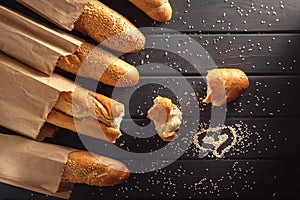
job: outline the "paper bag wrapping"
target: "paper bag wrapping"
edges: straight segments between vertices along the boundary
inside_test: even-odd
[[[34,141],[20,136],[4,134],[0,133],[0,182],[23,188],[29,190],[45,194],[62,198],[69,198],[74,184],[64,184],[63,190],[60,189],[61,179],[66,162],[67,162],[68,154],[77,150],[61,146]]]
[[[0,102],[0,125],[15,132],[40,141],[47,137],[51,137],[56,130],[48,127],[44,127],[48,115],[55,105],[60,93],[70,91],[76,93],[78,87],[70,80],[55,73],[50,77],[13,59],[0,52],[0,81],[1,79],[0,90],[1,95]],[[109,141],[102,129],[100,127],[98,119],[86,121],[87,120],[74,119],[75,126],[79,133],[91,137],[103,140]],[[96,111],[90,110],[91,114]],[[48,129],[52,130],[50,133]]]
[[[59,26],[70,31],[74,29],[74,24],[78,19],[82,13],[85,6],[90,0],[18,0],[16,1],[20,3],[32,10]]]
[[[39,137],[41,129],[46,121],[48,114],[54,106],[59,96],[60,92],[65,91],[73,91],[75,86],[73,82],[55,73],[50,77],[36,70],[26,66],[8,57],[0,52],[0,81],[1,79],[0,90],[1,95],[0,102],[0,125],[23,135],[36,139]]]
[[[72,54],[82,45],[82,40],[61,31],[52,29],[32,20],[29,18],[5,7],[0,4],[0,50],[9,55],[36,69],[49,75],[52,74],[56,66],[57,61],[60,56],[64,56]],[[30,2],[36,2],[31,0],[30,0]],[[54,1],[57,3],[61,1]],[[48,0],[44,2],[50,1]]]

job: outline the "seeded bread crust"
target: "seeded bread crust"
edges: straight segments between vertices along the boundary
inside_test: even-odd
[[[143,34],[127,19],[123,16],[107,6],[97,0],[91,0],[85,7],[82,14],[79,18],[75,23],[75,29],[79,31],[84,34],[89,36],[96,41],[114,50],[122,52],[135,52],[139,51],[143,49],[145,44],[145,38]]]
[[[133,66],[124,61],[110,53],[104,50],[89,43],[85,42],[78,48],[78,50],[71,55],[65,56],[60,56],[57,62],[57,67],[63,70],[73,74],[93,79],[101,82],[107,85],[119,87],[129,87],[133,86],[137,84],[139,80],[139,73],[137,69]]]
[[[65,169],[62,177],[62,181],[72,183],[82,183],[94,186],[111,186],[122,183],[130,177],[130,173],[127,167],[122,163],[116,160],[102,156],[98,155],[85,151],[76,151],[69,154]]]

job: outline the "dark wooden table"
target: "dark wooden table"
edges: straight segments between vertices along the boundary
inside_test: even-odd
[[[146,31],[150,43],[147,49],[139,53],[123,55],[125,60],[139,67],[141,74],[141,82],[138,87],[120,90],[98,84],[97,92],[116,97],[121,102],[128,101],[128,109],[121,129],[127,133],[117,142],[126,144],[122,148],[132,152],[147,152],[167,146],[154,135],[146,139],[139,138],[138,133],[143,134],[143,126],[150,124],[144,114],[150,106],[153,96],[161,95],[169,97],[182,106],[189,99],[205,97],[206,86],[204,78],[208,66],[193,67],[186,59],[190,53],[186,39],[201,45],[208,53],[200,52],[198,56],[210,56],[218,67],[232,67],[242,69],[249,76],[250,86],[241,98],[227,104],[227,108],[221,107],[217,113],[225,113],[225,126],[240,126],[239,137],[243,139],[220,160],[210,156],[200,159],[194,144],[189,145],[173,163],[172,157],[165,156],[157,157],[158,162],[171,161],[169,166],[147,173],[133,173],[129,180],[118,186],[100,188],[76,184],[71,199],[163,199],[167,198],[190,199],[296,199],[298,195],[300,150],[300,136],[299,132],[300,118],[299,106],[300,98],[298,93],[300,84],[300,0],[170,0],[174,11],[172,19],[169,23],[155,23],[125,0],[101,0],[127,17],[136,25]],[[47,142],[79,148],[105,152],[109,145],[62,129],[53,140],[48,138]],[[184,112],[184,119],[188,122],[181,127],[181,132],[189,137],[193,134],[190,127],[198,127],[210,122],[212,106],[200,104],[200,109],[190,108],[192,112]],[[56,199],[0,183],[0,199]],[[49,23],[12,1],[0,1],[4,4],[21,11],[46,23]],[[166,43],[177,44],[177,53],[165,53],[168,49],[158,50],[155,41]],[[157,63],[150,71],[138,65]],[[185,80],[195,92],[184,94],[190,88],[185,88]],[[161,65],[169,66],[177,71],[161,70]],[[92,84],[87,80],[81,80],[81,84],[87,88]],[[165,29],[150,30],[145,27],[160,27]],[[173,145],[174,155],[178,150],[178,146]],[[11,133],[11,131],[1,128],[1,132]],[[199,118],[195,118],[195,112],[199,114]],[[182,92],[180,98],[176,92]],[[83,140],[89,142],[89,148]],[[71,78],[75,78],[68,74],[64,74]]]

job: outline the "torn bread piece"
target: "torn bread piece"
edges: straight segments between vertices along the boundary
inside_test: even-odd
[[[176,132],[179,128],[182,122],[182,113],[178,107],[174,104],[172,103],[171,99],[170,99],[163,97],[159,96],[154,99],[154,105],[149,109],[147,113],[147,117],[154,122],[155,126],[155,130],[156,130],[160,138],[165,141],[172,141],[178,137],[177,133]]]
[[[159,22],[166,22],[170,20],[172,16],[172,8],[169,2],[169,0],[128,0],[146,14],[152,19]]]
[[[72,131],[77,132],[77,126],[84,131],[97,133],[100,129],[106,136],[109,141],[113,142],[121,136],[120,125],[124,115],[124,105],[112,99],[100,94],[78,87],[74,92],[61,92],[57,101],[54,107],[47,117],[47,122],[60,127],[68,129]]]
[[[209,70],[207,76],[206,75],[207,85],[207,95],[205,99],[202,101],[205,103],[212,103],[212,105],[216,106],[220,106],[228,102],[230,102],[241,96],[240,95],[249,87],[249,81],[247,76],[243,71],[239,69],[227,68],[223,68],[221,69],[217,69]]]

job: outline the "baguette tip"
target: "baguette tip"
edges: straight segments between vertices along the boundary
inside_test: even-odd
[[[138,52],[144,48],[146,40],[144,36],[137,27],[136,27],[126,18],[114,10],[110,8],[104,4],[96,0],[91,0],[85,7],[83,12],[79,18],[75,23],[75,27],[74,28],[83,34],[88,36],[97,42],[100,43],[109,48],[119,52],[128,53]]]
[[[240,97],[242,93],[246,91],[246,90],[249,86],[249,80],[247,76],[243,71],[239,69],[229,68],[224,68],[220,69],[216,69],[210,70],[208,71],[208,75],[206,76],[207,82],[207,97],[201,102],[206,103],[212,103],[213,106],[221,106],[236,99]]]

